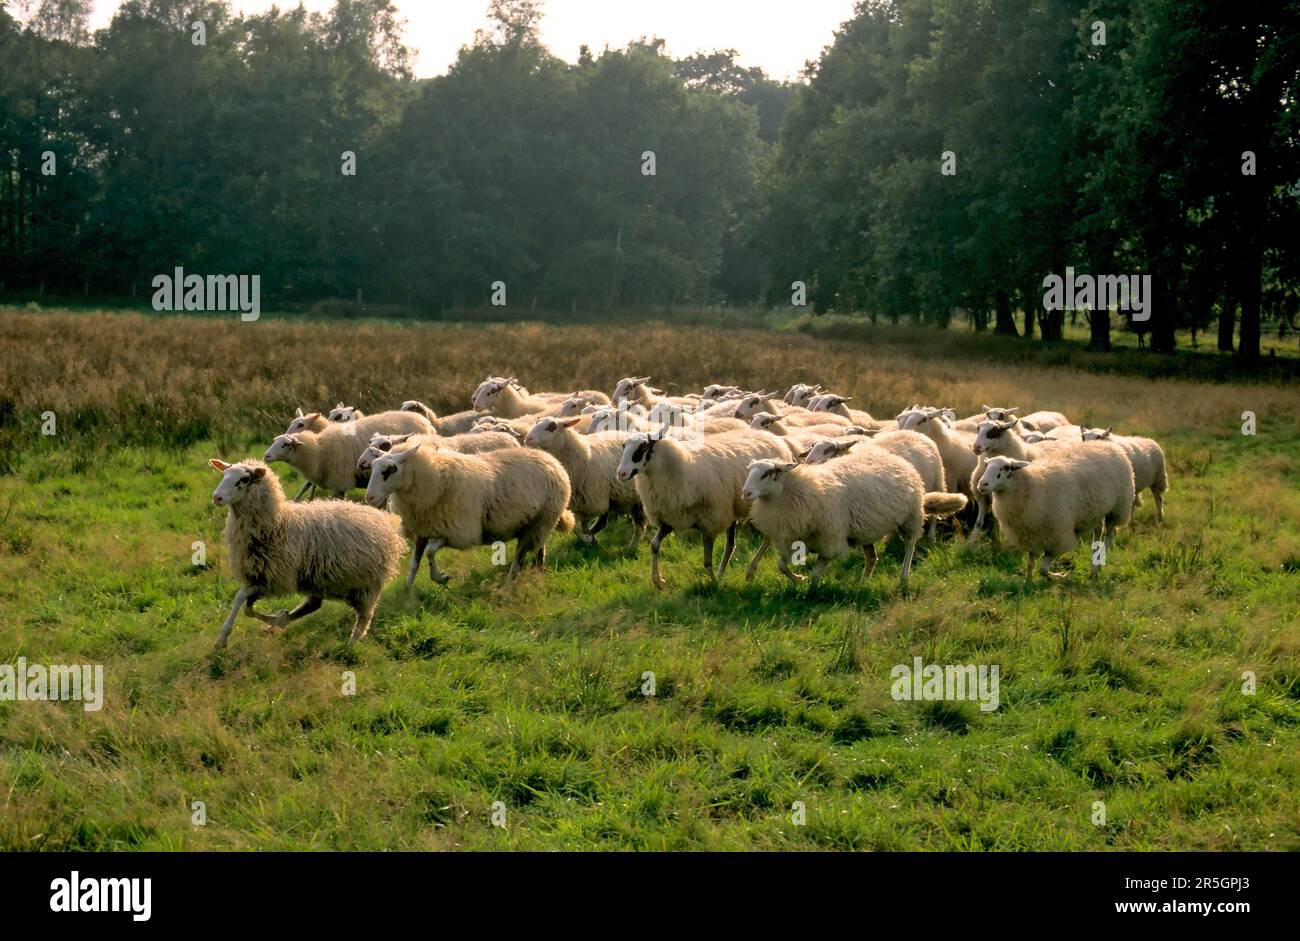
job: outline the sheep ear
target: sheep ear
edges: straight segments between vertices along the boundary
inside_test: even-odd
[[[255,480],[261,480],[267,475],[267,468],[264,466],[257,466],[252,471],[252,478]]]
[[[396,462],[400,463],[405,461],[422,447],[422,443],[419,443],[414,446],[404,451],[396,452],[390,452]]]
[[[300,407],[296,409],[294,418],[299,418],[304,417],[304,413]]]
[[[1011,419],[1013,420],[998,423],[998,426],[1001,431],[1007,431],[1013,429],[1018,423],[1019,419]]]
[[[310,421],[314,421],[322,416],[319,412],[314,412],[309,414],[300,416]]]
[[[846,452],[855,446],[858,442],[856,439],[841,443],[835,443],[836,450],[841,453]]]
[[[853,396],[843,396],[839,398],[841,403],[845,403],[853,400]]]
[[[412,435],[409,433],[402,435],[392,437],[391,442],[393,446],[403,443],[409,439]]]
[[[341,409],[346,408],[346,407],[343,402],[338,402],[335,407],[337,409]]]
[[[985,404],[981,406],[981,410],[985,413],[987,413],[993,410]]]
[[[1019,407],[1012,407],[1005,409],[1006,414],[1013,415],[1022,409]]]
[[[777,465],[778,470],[781,472],[786,472],[794,470],[799,465],[795,462],[785,462]]]
[[[796,461],[802,463],[806,461],[810,454],[812,449],[810,447],[799,452],[796,456]]]
[[[565,427],[573,427],[581,421],[581,416],[578,416],[563,420],[560,423]]]
[[[218,459],[210,459],[209,463],[212,468],[220,473],[224,473],[231,465]]]
[[[1018,470],[1023,468],[1029,466],[1030,462],[1021,460],[1007,460],[1007,466],[1013,471]]]
[[[1106,428],[1102,435],[1103,438],[1109,438],[1112,432],[1113,426]]]

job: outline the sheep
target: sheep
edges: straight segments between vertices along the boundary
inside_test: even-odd
[[[329,419],[319,412],[305,413],[299,407],[294,417],[288,425],[285,434],[293,434],[303,431],[322,431],[329,423]]]
[[[651,377],[627,377],[620,380],[614,388],[609,401],[615,404],[626,402],[633,404],[639,404],[650,410],[662,404],[694,407],[699,400],[688,396],[669,396],[662,390],[647,385]]]
[[[229,508],[224,533],[231,570],[240,587],[214,646],[224,649],[240,608],[275,631],[319,608],[324,600],[344,600],[357,613],[348,643],[360,642],[370,628],[383,586],[395,575],[405,545],[397,531],[397,518],[378,510],[347,501],[321,501],[306,505],[287,502],[277,476],[264,464],[253,459],[231,464],[215,459],[208,463],[223,476],[212,496],[213,505]],[[269,616],[253,608],[259,597],[300,593],[308,597],[295,608]]]
[[[609,404],[609,398],[597,390],[583,390],[571,394],[553,393],[531,393],[514,378],[489,377],[477,387],[471,398],[472,407],[479,412],[489,412],[501,418],[518,418],[532,413],[541,414],[554,414],[559,411],[565,399],[579,396],[587,398],[592,404]]]
[[[422,402],[415,400],[409,400],[402,403],[401,410],[420,414],[428,420],[438,434],[448,436],[463,434],[471,430],[476,420],[482,416],[480,412],[473,410],[468,410],[454,413],[450,415],[439,416],[430,408]]]
[[[853,398],[829,393],[825,393],[813,397],[809,404],[810,411],[839,415],[854,424],[870,428],[876,426],[880,423],[868,413],[861,410],[849,408],[846,403]]]
[[[590,411],[584,410],[584,414],[591,419],[585,433],[592,434],[608,432],[628,433],[651,430],[649,424],[645,419],[645,409],[638,405],[624,406],[606,406],[590,407]]]
[[[800,407],[808,407],[811,400],[815,396],[826,392],[821,384],[811,385],[796,383],[790,387],[782,400],[787,404]]]
[[[709,384],[703,391],[700,397],[702,401],[709,402],[716,402],[728,397],[737,397],[742,394],[742,390],[737,386],[732,386],[717,384]]]
[[[1099,526],[1108,552],[1114,544],[1115,530],[1130,520],[1134,498],[1134,473],[1121,447],[1108,442],[1097,442],[1097,447],[1041,456],[1035,461],[991,457],[976,485],[981,493],[992,495],[994,515],[1010,547],[1025,551],[1024,578],[1033,577],[1035,552],[1044,552],[1038,571],[1044,578],[1061,578],[1049,570],[1053,560],[1070,551],[1083,533],[1094,534]],[[1093,557],[1092,575],[1099,573],[1100,561]]]
[[[563,465],[571,485],[569,508],[577,519],[579,538],[594,545],[596,536],[605,526],[611,511],[626,512],[633,520],[634,533],[626,549],[635,550],[644,534],[645,520],[634,483],[617,479],[615,474],[622,455],[624,435],[617,433],[582,435],[578,430],[579,418],[561,419],[545,417],[539,418],[525,438],[525,444],[551,454]],[[589,529],[586,525],[587,520],[594,520]]]
[[[363,479],[358,479],[357,462],[373,434],[433,433],[432,425],[422,416],[413,412],[391,411],[365,417],[352,422],[332,423],[319,433],[306,431],[295,434],[278,436],[267,449],[263,459],[267,463],[285,461],[304,475],[310,483],[341,498],[348,489],[365,485]]]
[[[999,408],[983,405],[984,414],[982,419],[1003,422],[1010,420],[1014,417],[1018,417],[1023,429],[1030,432],[1045,433],[1054,429],[1072,424],[1062,413],[1050,411],[1038,411],[1022,416],[1017,416],[1020,407]]]
[[[945,480],[949,491],[962,493],[970,497],[973,493],[971,475],[978,460],[973,450],[975,434],[955,429],[942,408],[908,409],[899,418],[900,430],[915,430],[930,438],[937,445],[943,461]]]
[[[773,413],[761,412],[755,414],[750,422],[750,427],[762,431],[766,431],[786,439],[796,452],[805,451],[821,440],[840,436],[846,426],[833,425],[791,426]]]
[[[1165,455],[1160,445],[1151,438],[1132,436],[1112,436],[1110,427],[1104,430],[1083,428],[1080,437],[1084,442],[1099,440],[1109,441],[1119,446],[1130,460],[1135,480],[1135,508],[1142,505],[1141,491],[1149,489],[1154,499],[1157,522],[1163,522],[1163,509],[1164,495],[1168,488],[1168,479]]]
[[[490,432],[503,432],[509,434],[522,444],[524,437],[540,415],[536,414],[531,414],[514,419],[505,419],[492,415],[481,415],[470,430],[471,433]]]
[[[365,499],[370,506],[388,505],[401,518],[403,534],[413,541],[413,551],[406,582],[410,588],[427,549],[431,579],[445,586],[450,577],[437,568],[436,553],[446,547],[462,550],[499,541],[517,540],[515,555],[505,580],[511,583],[528,553],[533,553],[535,568],[544,570],[547,540],[553,531],[570,532],[574,526],[574,515],[566,509],[570,494],[570,483],[562,465],[550,455],[530,448],[512,448],[471,455],[416,445],[386,453],[374,462]]]
[[[1035,553],[1043,552],[1039,572],[1046,578],[1057,578],[1050,571],[1050,563],[1073,548],[1081,534],[1094,532],[1101,526],[1106,552],[1112,547],[1116,528],[1130,521],[1135,494],[1133,470],[1123,450],[1117,445],[1098,440],[1095,446],[1042,455],[1033,462],[1006,457],[991,458],[977,484],[978,491],[992,495],[992,510],[1009,546],[1027,553],[1025,578],[1031,578]],[[1099,561],[1093,556],[1092,574],[1099,572]]]
[[[989,458],[1003,456],[1018,460],[1031,461],[1041,454],[1049,452],[1064,442],[1044,438],[1041,442],[1030,443],[1018,433],[1017,426],[1020,420],[1013,416],[1008,420],[987,420],[980,423],[972,448],[977,460],[971,475],[971,490],[977,509],[977,515],[969,539],[973,544],[985,527],[991,528],[991,499],[989,495],[980,493],[976,485],[983,474]],[[1007,411],[994,409],[989,414]]]
[[[837,457],[862,453],[863,448],[852,449],[864,440],[908,462],[919,474],[926,492],[946,492],[947,488],[941,455],[936,444],[919,432],[892,430],[862,437],[850,436],[819,440],[798,457],[806,464],[820,464]],[[936,536],[938,516],[929,517],[928,536],[932,541]]]
[[[761,413],[772,414],[782,419],[787,425],[798,426],[833,424],[849,425],[853,423],[848,419],[834,413],[816,413],[808,409],[796,406],[788,406],[776,399],[776,393],[757,392],[747,394],[736,401],[731,413],[735,418],[745,422],[751,422],[754,416]]]
[[[373,435],[367,447],[358,458],[357,467],[359,474],[368,480],[373,462],[381,455],[403,445],[421,444],[437,449],[445,449],[463,453],[480,453],[508,448],[519,447],[522,443],[511,433],[470,433],[453,436],[443,436],[435,434]]]
[[[593,402],[589,396],[576,393],[561,402],[558,417],[570,417],[582,414],[589,408],[604,407]]]
[[[675,530],[697,529],[702,535],[704,570],[714,584],[723,577],[734,551],[738,522],[746,516],[746,508],[739,497],[748,465],[754,460],[769,458],[789,460],[789,450],[780,437],[748,429],[738,432],[709,436],[691,448],[671,437],[660,434],[636,433],[627,439],[615,476],[621,481],[634,480],[647,519],[658,528],[650,542],[652,556],[651,583],[661,591],[666,583],[659,572],[659,554],[662,541]],[[715,536],[726,531],[725,550],[716,574],[712,568]]]
[[[865,560],[859,584],[873,572],[877,560],[875,544],[896,532],[904,541],[905,549],[899,588],[906,589],[913,558],[927,516],[949,516],[961,510],[968,502],[963,495],[927,491],[917,471],[901,458],[875,447],[858,453],[853,459],[812,466],[764,459],[750,465],[741,497],[752,502],[749,518],[764,538],[746,573],[746,581],[752,578],[759,560],[768,547],[776,546],[779,570],[794,583],[805,580],[789,568],[797,543],[818,556],[811,573],[812,587],[817,587],[827,563],[848,553],[854,545],[861,548]]]
[[[329,422],[341,422],[352,421],[364,417],[365,413],[353,406],[348,406],[340,401],[328,415]]]

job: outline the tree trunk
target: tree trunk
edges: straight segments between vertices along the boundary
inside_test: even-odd
[[[995,297],[995,333],[1012,336],[1020,336],[1016,325],[1009,295],[1005,290],[997,290]]]
[[[1024,327],[1023,338],[1027,340],[1034,339],[1034,326],[1037,310],[1041,302],[1035,291],[1031,289],[1024,292],[1022,303],[1024,315]]]
[[[1111,348],[1110,331],[1110,309],[1094,309],[1089,316],[1090,333],[1089,350],[1099,352],[1110,352]]]
[[[1237,300],[1233,294],[1228,293],[1221,299],[1221,303],[1218,320],[1218,328],[1217,349],[1222,352],[1233,352]]]
[[[1243,362],[1254,364],[1260,360],[1260,317],[1263,259],[1263,242],[1256,239],[1248,246],[1241,290],[1241,309],[1238,357]]]
[[[1151,337],[1149,346],[1152,352],[1174,353],[1176,342],[1176,320],[1177,298],[1176,265],[1183,251],[1180,240],[1172,247],[1172,262],[1162,258],[1158,260],[1152,281],[1154,297],[1148,298],[1149,325]]]

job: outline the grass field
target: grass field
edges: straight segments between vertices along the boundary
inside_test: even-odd
[[[921,343],[878,345],[751,329],[289,323],[4,310],[0,321],[0,662],[103,663],[107,689],[101,712],[73,703],[0,702],[0,849],[1300,849],[1300,389],[1293,384],[1157,381],[1031,363],[948,357]],[[258,456],[296,407],[347,401],[372,411],[414,397],[447,411],[466,407],[470,390],[487,373],[520,375],[533,389],[606,388],[633,372],[685,391],[716,380],[769,389],[811,379],[854,394],[856,406],[887,416],[916,399],[971,412],[983,403],[1059,409],[1081,421],[1159,437],[1171,461],[1166,524],[1155,525],[1149,499],[1120,538],[1100,580],[1088,581],[1082,548],[1063,584],[1023,583],[1020,559],[985,546],[922,545],[909,593],[899,594],[897,546],[860,590],[853,561],[832,568],[817,595],[789,587],[769,563],[749,587],[734,569],[716,592],[698,576],[698,537],[665,543],[665,593],[650,586],[648,552],[625,555],[626,523],[613,524],[598,550],[555,536],[547,572],[505,588],[487,550],[440,556],[452,584],[388,588],[370,639],[346,648],[351,612],[335,603],[273,637],[243,617],[223,654],[211,647],[236,587],[227,574],[208,458]],[[889,670],[918,656],[934,664],[998,664],[1001,707],[985,713],[969,702],[894,702]],[[1257,414],[1258,435],[1241,434],[1244,410]],[[207,544],[207,566],[192,565],[193,542]],[[205,802],[206,825],[194,826],[192,801]],[[44,412],[54,412],[57,434],[41,435]],[[505,804],[506,827],[492,825],[495,801]],[[1253,696],[1241,691],[1245,671],[1258,676]],[[656,696],[642,695],[645,672],[654,672]],[[345,671],[355,676],[356,695],[342,695]],[[298,476],[278,465],[288,490]]]

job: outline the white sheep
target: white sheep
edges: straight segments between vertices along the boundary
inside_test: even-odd
[[[320,501],[304,505],[287,502],[277,476],[263,463],[251,459],[233,465],[214,459],[209,464],[223,476],[212,496],[213,505],[229,508],[224,534],[231,570],[240,587],[214,646],[224,648],[240,609],[276,630],[318,609],[324,600],[343,600],[357,612],[349,642],[359,641],[368,633],[384,584],[396,574],[404,543],[397,531],[397,519],[387,513],[349,501]],[[278,596],[302,592],[307,598],[292,610],[269,615],[254,610],[254,603],[262,596]]]
[[[505,581],[512,581],[528,553],[533,553],[535,568],[544,569],[547,541],[552,531],[570,532],[575,524],[573,514],[566,509],[570,494],[570,483],[562,465],[549,454],[523,447],[474,454],[432,449],[418,445],[390,452],[374,461],[365,500],[372,506],[388,505],[401,519],[404,533],[414,544],[406,585],[412,585],[422,557],[428,550],[430,576],[441,585],[449,579],[436,565],[436,553],[446,546],[462,550],[499,541],[517,540],[515,555]]]
[[[647,519],[658,528],[650,543],[652,553],[651,582],[660,590],[665,583],[659,572],[659,554],[662,541],[675,530],[698,530],[702,537],[704,570],[715,584],[724,574],[734,551],[738,522],[746,517],[747,506],[739,499],[747,468],[752,461],[766,458],[789,459],[789,447],[777,436],[747,429],[737,432],[708,436],[701,440],[687,443],[668,436],[638,433],[627,438],[616,475],[620,481],[633,480]],[[715,536],[726,531],[725,550],[716,574],[712,568]]]
[[[1099,440],[1095,446],[1045,454],[1032,462],[1005,457],[991,458],[977,484],[978,491],[992,495],[992,511],[1009,546],[1027,553],[1026,578],[1031,577],[1034,555],[1043,552],[1039,574],[1051,578],[1050,562],[1074,548],[1080,536],[1094,534],[1100,526],[1107,552],[1112,548],[1116,528],[1129,522],[1135,495],[1133,470],[1121,447]],[[1099,560],[1093,555],[1092,575],[1099,571]]]
[[[1050,453],[1065,443],[1044,438],[1036,442],[1031,442],[1021,436],[1017,427],[1020,421],[1013,416],[1008,420],[993,419],[980,422],[971,450],[978,457],[971,475],[971,490],[977,509],[977,516],[969,538],[973,543],[985,528],[992,529],[991,496],[978,490],[977,483],[982,476],[990,459],[1000,456],[1026,461],[1032,461],[1041,454]],[[1007,410],[994,409],[991,413]]]
[[[616,384],[609,401],[615,404],[626,402],[630,404],[638,404],[650,409],[662,404],[693,407],[698,403],[698,398],[691,396],[669,396],[662,390],[647,385],[651,377],[625,377]]]
[[[365,416],[365,413],[355,406],[348,406],[340,402],[328,413],[328,420],[331,422],[339,422],[354,421]]]
[[[1030,432],[1046,433],[1056,428],[1067,426],[1071,424],[1062,413],[1050,411],[1038,411],[1025,415],[1018,415],[1021,407],[991,407],[984,404],[982,420],[988,420],[1004,422],[1018,417],[1022,428]]]
[[[513,377],[489,377],[477,387],[471,398],[472,407],[480,412],[489,412],[501,418],[517,418],[532,414],[557,414],[567,398],[583,396],[592,404],[609,404],[609,398],[597,390],[582,390],[573,394],[559,393],[531,393]]]
[[[824,394],[826,391],[821,384],[810,385],[797,383],[790,387],[782,400],[787,404],[800,407],[808,407],[812,398],[817,395]]]
[[[419,444],[436,449],[444,449],[469,454],[521,447],[521,442],[512,434],[467,433],[462,435],[444,436],[435,434],[373,435],[368,445],[358,459],[357,465],[359,476],[364,476],[367,481],[374,461],[395,447],[408,446]]]
[[[265,463],[284,461],[304,475],[310,483],[337,496],[343,496],[349,488],[365,486],[364,479],[358,477],[357,462],[374,434],[433,433],[430,422],[416,412],[392,411],[364,417],[353,422],[331,423],[321,432],[306,431],[295,434],[278,436],[268,448],[264,456]]]
[[[321,431],[329,424],[329,418],[320,412],[304,413],[301,408],[298,408],[294,417],[287,426],[285,433],[292,434],[304,431]]]
[[[1135,436],[1113,436],[1110,428],[1102,430],[1084,428],[1081,434],[1082,441],[1107,440],[1117,445],[1125,452],[1133,469],[1135,481],[1135,507],[1142,505],[1141,491],[1150,489],[1155,502],[1157,522],[1163,522],[1163,509],[1164,495],[1168,488],[1168,479],[1165,455],[1160,445],[1153,439]]]
[[[751,428],[771,433],[786,439],[796,453],[806,451],[819,441],[829,438],[837,438],[847,433],[850,426],[829,424],[802,426],[793,426],[772,413],[762,412],[755,414],[749,423]],[[858,435],[865,436],[865,432]]]
[[[563,419],[545,417],[538,419],[525,438],[525,445],[548,452],[561,463],[569,477],[571,488],[569,507],[577,519],[579,538],[594,544],[596,535],[605,527],[611,512],[626,513],[633,520],[634,533],[626,548],[634,551],[642,538],[645,528],[645,518],[633,482],[616,479],[616,473],[622,454],[625,435],[617,432],[583,435],[578,431],[579,417]]]
[[[448,436],[463,434],[471,430],[476,420],[481,417],[481,413],[472,409],[443,416],[437,415],[434,411],[422,402],[415,400],[409,400],[402,403],[401,410],[420,414],[428,420],[438,434]]]
[[[916,545],[922,533],[926,516],[949,516],[961,510],[967,502],[963,495],[927,491],[918,473],[908,462],[879,448],[869,448],[849,459],[813,466],[768,460],[755,461],[748,471],[741,497],[752,502],[749,518],[764,538],[745,575],[750,579],[767,547],[777,548],[779,570],[794,583],[805,579],[790,569],[793,554],[800,546],[818,556],[810,574],[814,588],[828,563],[859,546],[864,554],[864,567],[858,583],[870,575],[876,565],[876,543],[896,533],[902,538],[905,548],[899,587],[906,588]]]
[[[622,404],[618,406],[588,406],[583,413],[590,419],[585,434],[616,432],[624,434],[651,430],[646,418],[646,411],[643,406]]]
[[[743,393],[741,389],[737,386],[731,385],[711,384],[705,387],[701,395],[701,400],[708,402],[716,402],[728,397],[737,397]]]
[[[856,425],[870,428],[877,427],[880,423],[867,412],[862,410],[849,408],[846,403],[853,397],[827,393],[823,393],[812,398],[809,404],[809,410],[818,413],[825,413],[837,415]]]
[[[934,441],[942,457],[946,484],[949,491],[962,493],[970,497],[972,493],[971,475],[977,462],[973,447],[975,434],[955,428],[945,410],[936,408],[906,410],[898,419],[900,429],[917,431]]]

